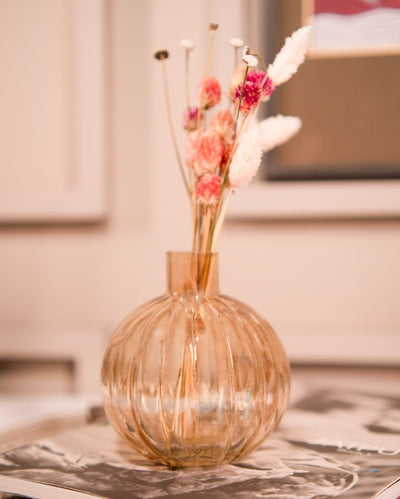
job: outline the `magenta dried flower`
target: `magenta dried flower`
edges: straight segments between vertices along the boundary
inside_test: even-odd
[[[264,71],[250,71],[247,76],[247,81],[252,81],[260,87],[261,93],[260,97],[260,101],[263,102],[267,101],[272,93],[275,89],[275,86],[270,78],[269,78]]]
[[[261,93],[261,89],[259,84],[253,81],[246,80],[242,93],[242,85],[238,85],[236,89],[233,101],[237,106],[239,105],[240,97],[242,98],[240,106],[240,111],[244,113],[248,113],[256,108],[260,99]]]

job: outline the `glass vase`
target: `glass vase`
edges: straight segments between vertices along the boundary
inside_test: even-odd
[[[237,460],[259,446],[279,422],[287,404],[290,384],[290,372],[287,357],[272,327],[252,309],[240,301],[219,293],[217,261],[217,254],[167,253],[168,288],[166,294],[149,302],[134,312],[122,322],[113,335],[104,357],[101,375],[102,390],[105,412],[114,429],[140,453],[151,460],[173,467],[213,466]]]

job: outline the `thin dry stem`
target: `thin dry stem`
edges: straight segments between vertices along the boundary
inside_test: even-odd
[[[222,203],[220,210],[218,214],[217,221],[214,231],[214,235],[212,241],[211,252],[215,252],[218,243],[222,228],[226,213],[229,202],[229,199],[233,189],[229,186],[226,195]]]
[[[185,52],[185,84],[186,104],[188,111],[190,107],[190,85],[189,81],[190,71],[190,51],[186,49]]]
[[[182,159],[181,159],[177,142],[173,122],[171,108],[168,82],[167,71],[164,59],[160,61],[161,63],[163,79],[164,94],[168,121],[170,133],[172,141],[175,154],[182,177],[186,190],[191,199],[191,192],[186,175],[184,169]]]
[[[214,47],[215,34],[216,30],[218,27],[218,25],[209,25],[212,26],[216,26],[215,30],[210,28],[211,37],[210,41],[210,45],[207,59],[205,71],[204,76],[204,80],[207,78],[209,71],[211,63]],[[201,114],[201,102],[202,98],[201,91],[198,98],[198,107],[197,126],[196,125],[197,132],[200,128]]]
[[[212,212],[212,206],[207,205],[204,210],[204,214],[202,230],[200,238],[201,243],[200,244],[200,253],[204,253],[206,252],[206,248],[210,227]]]
[[[265,70],[266,74],[268,73],[268,69],[264,60],[259,54],[251,51],[249,51],[249,54],[254,56],[258,58]]]
[[[211,29],[210,31],[211,35],[209,51],[206,66],[204,79],[205,78],[209,75],[208,74],[210,67],[213,53],[214,47],[215,35],[216,29]]]
[[[196,253],[199,251],[199,242],[200,224],[200,220],[201,216],[200,207],[195,198],[192,200],[193,204],[193,253],[197,254]]]
[[[211,251],[212,243],[213,236],[216,223],[219,213],[221,205],[225,193],[226,183],[227,185],[230,164],[233,156],[238,136],[237,127],[240,113],[240,109],[243,96],[244,87],[247,77],[249,67],[247,65],[243,80],[242,87],[238,104],[238,109],[235,122],[235,133],[231,151],[230,155],[225,168],[224,174],[222,179],[220,192],[216,207],[215,215],[212,220],[206,248],[206,252],[208,253]],[[245,115],[241,125],[246,121],[248,115]]]
[[[235,70],[239,63],[239,49],[238,47],[234,47],[234,70]]]

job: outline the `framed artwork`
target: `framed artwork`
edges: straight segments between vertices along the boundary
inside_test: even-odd
[[[368,56],[379,54],[400,54],[400,0],[302,0],[302,24],[312,24],[313,31],[309,55],[313,57],[360,56],[364,55]]]
[[[378,44],[378,33],[375,38],[370,30],[370,42],[364,44],[363,23],[352,47],[341,36],[335,43],[332,35],[318,35],[320,41],[316,41],[315,32],[308,59],[288,83],[279,87],[272,97],[268,114],[273,115],[279,113],[301,117],[303,126],[299,134],[290,141],[270,154],[266,166],[266,175],[269,180],[351,180],[400,179],[400,148],[399,144],[400,128],[400,94],[398,87],[400,76],[400,1],[342,0],[274,0],[275,9],[271,16],[279,22],[274,34],[274,44],[282,45],[285,37],[300,26],[304,17],[304,11],[315,12],[310,19],[313,25],[319,23],[319,16],[324,22],[319,24],[328,26],[331,22],[350,26],[354,17],[361,16],[361,20],[369,19],[366,26],[375,22],[374,17],[393,16],[392,26],[399,22],[398,29],[387,30],[385,46]],[[331,45],[322,49],[324,40]],[[392,7],[382,7],[383,3]],[[389,50],[389,38],[392,42]],[[356,31],[349,27],[351,33]],[[324,21],[325,15],[329,22]]]
[[[400,214],[400,127],[400,93],[397,88],[400,77],[400,55],[394,50],[374,54],[347,52],[334,50],[329,56],[309,54],[306,61],[294,77],[275,91],[266,114],[270,116],[280,113],[302,117],[303,126],[298,135],[282,146],[276,149],[268,156],[258,180],[232,199],[228,215],[234,220],[321,219],[399,218]],[[247,32],[250,36],[250,43],[265,47],[265,58],[269,63],[284,42],[285,37],[301,26],[314,7],[314,0],[260,0],[251,3]],[[249,6],[246,1],[243,6],[244,13]]]
[[[0,60],[2,68],[2,92],[0,96],[0,223],[75,222],[95,221],[103,218],[106,210],[105,202],[104,99],[104,47],[105,7],[104,0],[64,0],[25,2],[10,0],[3,0],[0,5]]]

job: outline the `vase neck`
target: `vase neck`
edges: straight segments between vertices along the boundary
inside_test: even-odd
[[[187,292],[193,292],[197,294],[204,295],[214,294],[219,292],[218,272],[218,258],[216,253],[203,253],[199,254],[187,252],[167,252],[167,272],[168,292],[174,294],[179,294]]]

